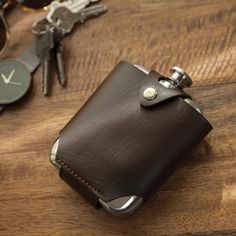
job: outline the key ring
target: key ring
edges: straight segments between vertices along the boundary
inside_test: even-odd
[[[32,26],[31,30],[34,35],[42,35],[46,33],[49,28],[53,28],[53,24],[52,26],[50,23],[49,24],[46,18],[44,17],[45,18],[40,18],[40,19],[35,21]]]

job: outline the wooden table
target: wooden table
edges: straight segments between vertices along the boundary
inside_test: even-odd
[[[171,1],[155,0],[117,0],[105,1],[109,6],[109,13],[78,28],[65,41],[65,61],[68,79],[67,89],[60,89],[55,76],[51,97],[44,97],[41,91],[42,78],[40,69],[36,72],[32,90],[22,101],[7,108],[0,117],[0,235],[146,235],[236,235],[236,32],[236,0],[215,1],[205,0],[191,1],[177,0]],[[204,110],[206,116],[214,126],[214,130],[187,158],[163,187],[132,217],[125,219],[112,218],[100,210],[95,210],[83,199],[60,179],[56,170],[49,162],[48,154],[53,141],[60,130],[89,97],[119,60],[125,60],[151,68],[168,75],[171,65],[180,65],[193,77],[194,85],[189,91]],[[33,38],[29,30],[32,22],[43,13],[25,13],[18,9],[9,14],[9,22],[11,26],[12,36],[6,57],[16,57]]]

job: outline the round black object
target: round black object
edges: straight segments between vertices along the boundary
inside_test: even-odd
[[[24,1],[20,0],[14,0],[18,3],[27,8],[34,9],[41,9],[49,5],[53,0],[22,0]]]
[[[7,60],[4,60],[0,61],[0,105],[4,105],[16,102],[17,101],[23,97],[29,89],[31,84],[31,75],[24,64],[18,61],[11,59]]]

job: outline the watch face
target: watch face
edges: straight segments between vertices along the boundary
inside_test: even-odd
[[[13,103],[17,101],[23,97],[29,89],[30,88],[31,80],[31,75],[24,64],[15,60],[0,60],[0,104],[3,105]]]

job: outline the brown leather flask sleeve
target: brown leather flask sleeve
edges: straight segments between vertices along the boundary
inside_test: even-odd
[[[189,96],[178,90],[171,91],[154,82],[159,91],[155,103],[147,104],[140,100],[140,92],[145,85],[145,81],[152,84],[154,76],[158,79],[161,75],[156,72],[151,72],[149,76],[134,66],[125,62],[120,62],[88,101],[60,133],[59,140],[59,147],[56,161],[61,165],[60,176],[70,185],[84,196],[92,205],[97,206],[99,198],[105,201],[110,201],[123,196],[139,196],[145,200],[154,193],[163,182],[167,179],[176,163],[180,158],[184,156],[209,133],[212,127],[204,117],[183,100]]]

